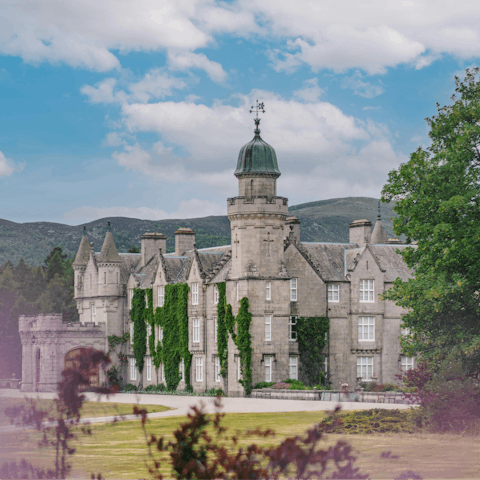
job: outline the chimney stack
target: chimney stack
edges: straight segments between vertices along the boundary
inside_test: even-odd
[[[286,218],[286,223],[285,221],[287,237],[291,241],[296,244],[300,244],[300,227],[301,221],[295,216],[291,216]]]
[[[192,229],[188,228],[179,228],[175,233],[175,255],[180,256],[184,255],[186,251],[193,249],[195,244],[195,233]]]
[[[167,236],[161,233],[144,233],[141,237],[141,266],[145,266],[154,255],[158,253],[160,247],[163,253],[166,253],[166,246]]]

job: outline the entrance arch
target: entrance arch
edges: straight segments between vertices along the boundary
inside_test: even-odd
[[[65,354],[64,366],[65,370],[69,369],[76,370],[80,367],[80,359],[89,355],[91,351],[90,349],[81,347],[71,350]],[[88,373],[89,379],[89,387],[96,387],[100,386],[99,365],[94,365],[96,366],[91,365]]]

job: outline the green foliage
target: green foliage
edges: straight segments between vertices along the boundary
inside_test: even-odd
[[[120,386],[122,382],[122,378],[120,374],[120,370],[114,365],[108,369],[105,373],[107,377],[108,381],[110,387],[116,386]]]
[[[254,386],[254,389],[270,388],[270,387],[276,383],[277,382],[267,382],[263,381],[258,383]]]
[[[299,317],[297,320],[297,338],[300,356],[301,364],[300,376],[306,385],[316,385],[326,378],[323,370],[324,360],[324,350],[327,340],[327,335],[329,331],[329,319],[326,317]]]
[[[142,374],[144,365],[144,359],[147,350],[146,341],[147,332],[145,320],[145,291],[141,289],[134,289],[134,294],[132,300],[132,307],[130,311],[130,317],[134,325],[134,331],[133,346],[134,356],[136,360],[136,366],[139,372]]]
[[[138,246],[134,246],[132,247],[126,251],[128,252],[126,253],[141,253],[140,248],[136,247]]]
[[[417,433],[419,429],[416,424],[417,412],[413,409],[406,410],[388,409],[372,409],[364,410],[354,411],[339,415],[331,415],[321,422],[321,424],[332,428],[331,433],[362,434],[389,433]]]
[[[151,357],[155,358],[156,354],[155,347],[155,330],[154,325],[155,325],[154,321],[153,298],[153,290],[154,289],[150,288],[145,291],[147,296],[148,304],[145,309],[145,323],[151,326],[151,333],[148,338],[148,342],[150,354]]]
[[[214,396],[216,397],[221,396],[225,396],[225,394],[221,388],[215,389],[216,388],[212,388],[205,393],[209,396]]]
[[[56,251],[49,261],[46,273],[46,278],[47,282],[51,282],[55,276],[55,275],[59,275],[61,278],[64,274],[64,264],[60,252]]]
[[[125,333],[123,336],[111,335],[107,337],[109,349],[108,351],[109,353],[115,350],[116,346],[119,345],[123,345],[127,343],[130,338],[130,337],[129,333]]]
[[[135,392],[137,391],[137,387],[135,385],[131,384],[126,384],[122,391],[125,392]]]
[[[236,318],[237,328],[237,334],[234,341],[238,349],[241,363],[241,369],[242,377],[239,382],[241,383],[244,388],[247,395],[249,395],[252,389],[252,374],[251,361],[252,353],[250,327],[252,320],[252,315],[249,311],[249,303],[248,298],[245,297],[240,300],[240,307]]]
[[[226,323],[226,282],[216,284],[219,292],[219,301],[217,307],[217,346],[218,356],[220,359],[221,372],[220,373],[222,377],[226,378],[228,373],[228,329]]]
[[[409,161],[390,173],[388,182],[381,193],[384,202],[397,201],[394,210],[399,216],[393,221],[396,235],[405,235],[408,241],[417,240],[417,248],[406,248],[400,251],[407,266],[415,271],[415,277],[405,281],[398,278],[384,297],[407,309],[408,313],[403,318],[403,326],[411,329],[411,335],[401,341],[404,351],[408,355],[420,354],[431,359],[443,359],[454,346],[458,346],[478,363],[480,356],[480,303],[479,299],[480,285],[480,176],[480,82],[477,78],[480,69],[467,70],[463,81],[456,77],[456,94],[452,98],[452,104],[442,107],[437,104],[438,114],[429,119],[431,146],[426,149],[421,147],[411,154]]]
[[[155,310],[154,323],[163,329],[163,342],[158,341],[154,361],[156,368],[162,362],[165,369],[165,376],[168,390],[175,391],[181,379],[181,374],[179,371],[180,362],[183,357],[185,372],[185,383],[186,387],[190,386],[190,374],[192,355],[188,349],[188,298],[189,288],[187,284],[165,285],[165,299],[163,307],[159,307]]]
[[[397,385],[390,383],[384,384],[373,382],[363,382],[362,384],[361,382],[361,387],[367,392],[380,392],[397,391],[401,391],[401,387]]]

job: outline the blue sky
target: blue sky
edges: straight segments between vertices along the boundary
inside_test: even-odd
[[[257,98],[266,104],[261,124],[262,137],[275,148],[282,175],[278,182],[278,194],[288,197],[290,205],[316,200],[348,196],[379,196],[389,171],[399,166],[419,145],[428,145],[428,131],[424,118],[436,114],[435,101],[445,105],[454,91],[454,77],[476,63],[480,52],[480,8],[477,1],[330,1],[242,0],[223,2],[212,0],[163,0],[149,1],[101,0],[17,0],[0,4],[0,218],[16,222],[50,221],[75,225],[108,216],[125,216],[146,219],[182,218],[226,214],[226,197],[236,195],[237,186],[234,174],[239,148],[253,137],[253,117],[248,110]]]

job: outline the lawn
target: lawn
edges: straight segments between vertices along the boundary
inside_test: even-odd
[[[91,402],[85,401],[81,410],[83,418],[89,418],[105,416],[125,415],[132,414],[134,404],[119,404],[103,402]],[[10,425],[10,419],[5,415],[5,411],[8,407],[19,406],[27,402],[23,399],[2,397],[0,403],[0,426]],[[169,407],[154,405],[145,405],[149,412],[160,412],[171,409]],[[41,399],[38,404],[40,409],[46,409],[54,407],[54,400],[47,400]]]
[[[420,473],[424,478],[480,478],[480,437],[465,437],[458,435],[408,434],[347,435],[331,434],[326,437],[325,445],[331,445],[341,439],[350,443],[355,450],[358,460],[355,465],[360,467],[362,472],[370,474],[373,479],[393,478],[402,472],[410,470]],[[100,472],[107,478],[129,479],[134,478],[149,478],[144,462],[148,459],[145,440],[139,421],[128,421],[110,425],[93,425],[93,436],[83,437],[77,442],[77,451],[74,456],[72,476],[89,478],[92,472]],[[232,433],[238,429],[242,431],[260,426],[273,429],[278,433],[274,439],[247,438],[242,440],[241,444],[256,442],[265,445],[276,444],[288,436],[301,434],[324,417],[324,412],[283,413],[227,414],[223,423]],[[29,458],[47,466],[45,452],[40,453],[33,451],[31,433],[25,432],[2,434],[2,448],[0,463],[8,458],[12,459]],[[185,417],[168,417],[149,420],[146,425],[149,432],[170,437],[179,424],[185,421]],[[169,477],[173,476],[166,464],[163,473]],[[387,458],[381,458],[381,454],[387,450],[393,453]]]

